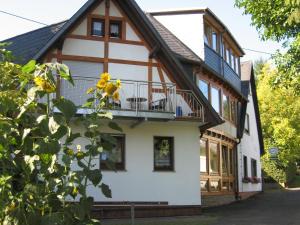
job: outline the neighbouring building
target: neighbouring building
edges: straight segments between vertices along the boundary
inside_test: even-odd
[[[123,130],[123,134],[114,134],[118,141],[113,153],[104,153],[93,160],[103,171],[105,182],[110,185],[113,195],[112,199],[106,199],[99,190],[92,187],[89,191],[97,202],[97,209],[101,217],[129,216],[127,204],[136,204],[136,216],[192,215],[199,214],[203,205],[224,204],[261,191],[260,153],[263,152],[254,77],[251,63],[244,71],[239,62],[244,52],[227,28],[209,9],[198,9],[152,12],[144,13],[133,0],[89,0],[71,19],[20,35],[4,41],[13,42],[9,48],[15,54],[17,63],[25,63],[32,58],[42,62],[60,62],[69,66],[75,81],[75,88],[58,79],[60,89],[56,94],[71,99],[78,105],[82,105],[88,97],[86,90],[95,84],[102,72],[109,72],[114,79],[122,79],[121,100],[115,103],[111,111]],[[108,157],[114,157],[117,172],[109,171],[105,163]],[[85,110],[79,109],[78,114],[89,113]],[[74,125],[79,132],[83,129],[79,125]],[[108,127],[103,132],[112,133]]]

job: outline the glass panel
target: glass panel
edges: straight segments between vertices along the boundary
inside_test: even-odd
[[[228,175],[228,150],[227,146],[222,146],[222,173],[226,175]]]
[[[155,137],[154,140],[154,165],[155,169],[163,169],[172,170],[173,165],[172,161],[173,147],[173,138],[169,137]]]
[[[235,66],[235,70],[238,75],[239,73],[239,57],[236,57],[235,60],[236,61]]]
[[[202,80],[199,80],[199,87],[204,96],[208,99],[209,87],[208,83]]]
[[[218,37],[217,39],[217,33],[213,32],[212,35],[212,48],[217,52],[218,51],[217,46],[217,41]]]
[[[229,182],[227,181],[223,181],[222,184],[222,191],[228,191],[229,189]]]
[[[210,181],[210,191],[214,192],[219,191],[220,191],[220,181]]]
[[[231,182],[229,184],[229,190],[230,192],[234,191],[234,184],[235,183]]]
[[[201,140],[200,141],[200,172],[207,172],[207,141]]]
[[[233,169],[234,167],[234,158],[233,149],[229,149],[229,171],[230,175],[232,175],[234,171]]]
[[[229,65],[231,61],[230,58],[230,50],[228,49],[226,49],[226,61]]]
[[[236,121],[236,104],[233,100],[231,103],[231,120],[235,125]]]
[[[257,164],[256,160],[252,159],[252,177],[257,177]]]
[[[214,143],[210,143],[210,172],[213,173],[219,173],[219,155],[218,144]]]
[[[219,89],[217,89],[213,87],[211,89],[211,103],[213,107],[216,111],[218,113],[220,113],[220,93]]]
[[[243,158],[244,173],[244,177],[248,177],[248,167],[247,158],[245,155]]]
[[[235,57],[233,53],[231,53],[231,66],[233,69],[234,71],[235,69]]]
[[[115,23],[111,23],[110,26],[110,37],[112,37],[116,38],[120,37],[120,23],[116,22]]]
[[[92,30],[92,35],[100,36],[104,36],[104,22],[102,21],[93,21]]]
[[[124,137],[120,136],[114,136],[115,140],[116,138],[116,143],[113,147],[111,151],[104,151],[101,155],[101,161],[105,161],[109,160],[115,163],[122,163],[122,157],[123,145],[123,141]]]
[[[229,97],[225,95],[223,95],[223,117],[228,120],[230,119],[230,110],[229,101]]]
[[[208,191],[208,180],[203,180],[205,181],[202,180],[200,181],[201,191]]]
[[[210,46],[210,42],[209,38],[211,35],[211,29],[206,23],[205,25],[205,30],[204,34],[205,32],[204,39],[205,43]]]

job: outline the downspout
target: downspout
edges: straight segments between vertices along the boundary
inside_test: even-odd
[[[235,195],[235,199],[237,200],[241,200],[241,197],[239,193],[239,169],[238,164],[239,166],[238,161],[239,159],[238,154],[239,156],[238,151],[238,146],[241,142],[241,138],[238,138],[238,141],[236,145],[235,157],[235,161],[236,175],[235,184],[236,182],[235,187],[236,185]]]

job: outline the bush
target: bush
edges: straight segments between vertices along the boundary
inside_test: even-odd
[[[271,160],[267,157],[263,157],[262,160],[262,165],[263,169],[266,174],[277,182],[285,185],[289,182],[293,180],[296,175],[297,168],[295,163],[293,162],[288,163],[287,167],[286,165],[285,167],[280,161],[276,160]]]

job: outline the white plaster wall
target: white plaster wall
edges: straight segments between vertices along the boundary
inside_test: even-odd
[[[100,15],[104,16],[105,14],[105,1],[102,1],[99,6],[96,7],[92,13],[93,14]]]
[[[82,40],[67,38],[64,43],[62,54],[67,55],[83,56],[92,57],[98,57],[103,58],[104,56],[104,42],[100,41],[84,40]]]
[[[109,58],[117,59],[130,60],[137,61],[148,62],[149,51],[148,51],[146,47],[142,46],[133,45],[127,44],[114,43],[110,43],[109,46]]]
[[[126,138],[125,163],[126,171],[122,172],[103,172],[103,179],[105,183],[109,185],[112,190],[112,199],[108,199],[104,197],[99,189],[90,186],[89,192],[95,199],[95,201],[167,201],[171,205],[201,205],[199,174],[199,131],[196,123],[170,122],[163,123],[159,122],[145,122],[134,128],[130,128],[131,121],[124,121],[119,123],[123,129]],[[153,172],[153,136],[170,136],[174,137],[174,158],[175,172]],[[82,139],[73,144],[77,144],[86,145]],[[76,126],[76,132],[83,132],[80,126]],[[99,158],[95,158],[94,162],[99,168]],[[103,129],[103,132],[113,132],[108,129]]]
[[[122,17],[122,14],[121,13],[113,2],[111,0],[110,5],[109,13],[111,15],[109,16]]]
[[[87,19],[84,19],[75,29],[72,33],[72,34],[77,35],[85,35],[83,36],[87,35]]]
[[[203,14],[189,14],[187,15],[181,15],[155,16],[155,18],[171,31],[174,34],[185,44],[197,54],[200,58],[204,59],[204,35],[203,18]]]
[[[108,71],[113,79],[130,80],[143,81],[147,81],[148,79],[148,67],[146,66],[133,65],[125,64],[109,63],[109,67],[108,65],[109,70]]]
[[[140,39],[133,29],[129,24],[130,23],[126,23],[126,39],[128,40],[137,41],[141,41]]]
[[[257,172],[258,178],[261,178],[261,171],[260,150],[257,126],[252,96],[249,95],[249,99],[248,97],[249,102],[247,108],[247,113],[249,114],[250,134],[244,133],[244,135],[239,146],[238,147],[238,154],[239,158],[238,162],[239,172],[239,186],[240,192],[246,192],[261,191],[262,189],[262,184],[242,183],[242,179],[244,175],[243,172],[243,155],[247,156],[248,164],[248,176],[251,177],[251,158],[257,160]]]

